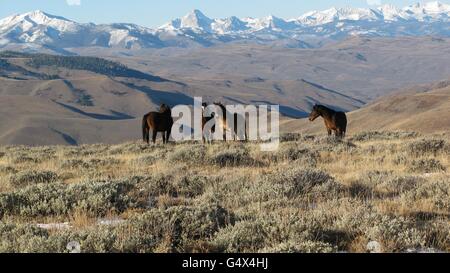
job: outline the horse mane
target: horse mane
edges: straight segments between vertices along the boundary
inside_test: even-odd
[[[160,109],[159,113],[164,114],[171,114],[171,109],[168,105],[164,104],[163,103],[160,107]]]
[[[317,105],[317,103],[314,107],[314,109],[316,109],[320,111],[324,111],[328,112],[335,113],[336,111],[323,105]]]

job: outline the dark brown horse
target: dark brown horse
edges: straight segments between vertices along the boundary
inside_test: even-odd
[[[171,134],[171,130],[174,123],[171,113],[171,108],[164,104],[162,104],[159,112],[151,112],[147,114],[143,118],[142,124],[143,138],[144,142],[149,143],[149,133],[152,129],[152,142],[156,143],[157,132],[163,132],[163,142],[164,144],[168,143]]]
[[[320,116],[324,119],[327,130],[330,137],[334,131],[336,136],[341,137],[345,137],[347,129],[347,118],[345,112],[338,112],[321,105],[315,105],[308,119],[312,122]]]

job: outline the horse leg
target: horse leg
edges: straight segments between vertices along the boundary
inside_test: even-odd
[[[329,128],[327,128],[328,134],[328,136],[332,136],[332,130]]]
[[[152,135],[152,140],[153,144],[156,144],[157,132],[156,130],[153,130]]]
[[[170,127],[166,133],[166,143],[169,143],[169,140],[171,136],[171,129]]]
[[[148,145],[149,143],[149,130],[151,130],[147,127],[143,126],[143,137],[144,143],[145,141]]]
[[[149,128],[147,118],[147,116],[144,116],[143,118],[142,125],[143,141],[147,143],[148,145],[149,143]]]
[[[144,129],[143,132],[143,138],[145,143],[149,144],[149,131],[148,129]]]
[[[163,144],[166,144],[166,132],[162,132]]]

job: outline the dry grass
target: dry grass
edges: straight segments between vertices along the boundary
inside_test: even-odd
[[[138,143],[127,143],[120,145],[104,145],[31,147],[17,146],[0,147],[0,231],[2,235],[1,252],[65,252],[67,243],[74,240],[81,242],[82,251],[91,252],[329,252],[339,251],[364,252],[369,241],[379,241],[384,252],[401,252],[410,249],[434,248],[443,251],[450,251],[450,142],[446,136],[422,137],[416,134],[390,133],[363,133],[345,142],[331,138],[298,135],[286,137],[278,152],[262,153],[256,143],[219,143],[208,146],[193,143],[149,146]],[[69,222],[72,228],[46,230],[36,227],[36,223],[58,223]],[[99,219],[124,219],[116,223],[100,225]]]

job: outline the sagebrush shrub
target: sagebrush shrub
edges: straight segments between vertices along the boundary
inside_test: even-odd
[[[446,141],[441,139],[420,139],[422,140],[415,141],[407,145],[407,151],[411,154],[415,156],[420,156],[426,154],[431,154],[435,156],[440,152],[442,152],[446,146]]]
[[[385,180],[385,181],[379,184],[377,188],[378,190],[383,191],[387,193],[398,195],[415,189],[416,188],[421,184],[426,183],[425,179],[421,178],[422,177],[410,176],[395,176]]]
[[[396,155],[392,161],[395,165],[405,165],[409,162],[408,157],[402,154],[398,155]]]
[[[179,195],[190,198],[194,198],[203,194],[207,183],[210,178],[203,176],[189,174],[179,177],[175,182],[175,186]]]
[[[280,136],[280,142],[295,142],[299,141],[302,137],[302,135],[298,133],[285,133]]]
[[[10,176],[10,183],[15,187],[21,187],[42,183],[52,183],[57,181],[58,180],[58,176],[55,172],[51,171],[38,171],[34,170],[28,171],[29,170],[25,171],[22,171],[17,173]]]
[[[47,240],[49,236],[48,231],[41,229],[31,225],[20,225],[5,223],[0,220],[0,232],[1,236],[0,245],[0,253],[11,253],[26,252],[30,253],[39,252],[54,252],[55,250],[49,245]]]
[[[414,160],[410,162],[409,171],[419,173],[428,173],[445,171],[446,169],[441,163],[439,160],[433,159],[421,159],[419,160]]]
[[[6,214],[11,215],[18,215],[30,217],[34,216],[67,215],[74,210],[85,211],[95,216],[103,216],[112,211],[120,212],[134,205],[134,203],[127,194],[132,188],[129,182],[88,182],[68,185],[60,183],[40,184],[28,187],[9,193],[0,193],[0,217]]]
[[[85,162],[84,160],[78,159],[65,159],[60,163],[60,167],[63,169],[69,169],[84,168],[88,168],[88,166]]]
[[[178,197],[178,190],[175,185],[175,180],[173,176],[169,175],[159,174],[159,173],[147,177],[139,183],[140,193],[145,195],[148,197],[157,197],[162,195],[166,195],[174,197]]]
[[[235,225],[226,227],[226,228],[219,231],[214,239],[213,244],[222,252],[233,253],[256,252],[261,249],[266,245],[266,239],[268,236],[263,224],[258,221],[239,221]]]
[[[332,177],[325,172],[318,170],[310,169],[306,169],[299,167],[295,168],[284,168],[279,170],[274,173],[262,178],[265,179],[272,185],[274,190],[279,190],[289,198],[294,198],[303,196],[310,193],[314,193],[314,188],[320,186],[330,183],[336,183]]]
[[[259,252],[263,253],[330,253],[337,252],[337,248],[328,243],[319,241],[312,241],[309,240],[305,241],[291,241],[283,242],[273,247],[265,248]]]
[[[366,183],[374,185],[378,185],[386,181],[392,176],[392,172],[384,171],[380,171],[374,170],[376,171],[369,171],[364,173],[360,176],[360,180],[362,180]]]
[[[221,207],[212,205],[213,206],[191,207],[183,206],[173,207],[163,210],[159,210],[155,209],[138,216],[130,220],[126,226],[141,235],[136,238],[152,238],[155,246],[162,243],[163,240],[168,240],[169,247],[171,252],[182,252],[192,244],[197,241],[209,241],[220,229],[225,227],[230,224],[234,224],[234,217],[232,213]],[[141,244],[134,243],[139,248]],[[144,240],[142,243],[146,243]]]
[[[318,150],[333,152],[339,153],[352,151],[354,149],[358,147],[353,143],[347,140],[339,138],[340,137],[330,136],[325,136],[327,137],[322,137],[314,139],[314,144],[318,146]]]
[[[222,151],[212,155],[209,160],[212,164],[217,165],[221,167],[230,167],[245,166],[254,165],[258,163],[250,156],[248,151],[240,149],[230,149],[228,150]]]
[[[351,139],[351,141],[357,141],[364,142],[362,141],[382,140],[391,140],[409,138],[413,138],[418,136],[418,134],[414,132],[401,132],[379,131],[366,131],[368,132],[363,132],[355,134]]]
[[[277,154],[277,158],[283,160],[287,160],[291,161],[302,160],[303,162],[307,162],[311,166],[315,166],[319,157],[319,154],[310,150],[311,149],[301,148],[296,145],[285,145],[280,148]]]
[[[17,154],[11,157],[11,162],[14,164],[31,163],[35,163],[35,164],[39,163],[43,161],[43,158],[42,158],[35,156],[30,156],[26,154]]]
[[[149,166],[152,165],[157,162],[157,158],[155,156],[151,155],[142,155],[132,160],[132,161],[134,164],[143,165]]]
[[[195,164],[199,164],[203,162],[204,162],[206,154],[206,147],[203,145],[190,145],[188,146],[183,146],[178,148],[168,156],[168,161],[172,163],[182,162],[184,163]]]
[[[0,165],[0,173],[5,174],[14,174],[18,172],[15,168],[8,165],[4,166],[5,165]]]
[[[111,147],[108,152],[110,155],[127,154],[127,153],[132,154],[140,154],[146,152],[151,151],[155,148],[151,146],[144,143],[124,143],[126,144],[116,145]]]
[[[402,197],[406,202],[407,204],[411,204],[415,202],[427,200],[431,201],[434,206],[439,209],[443,209],[450,210],[450,183],[447,181],[443,181],[437,180],[439,181],[430,181],[426,183],[422,183],[418,185],[418,187],[403,194]]]
[[[104,167],[121,164],[122,162],[121,160],[113,158],[92,158],[90,159],[84,159],[86,160],[78,159],[67,159],[62,161],[61,164],[61,168],[66,169],[74,169],[78,168],[89,169],[95,169],[99,168]]]
[[[386,215],[383,216],[379,217],[372,227],[368,228],[367,235],[372,241],[376,241],[382,244],[384,252],[399,252],[404,251],[408,248],[414,248],[423,247],[426,243],[426,236],[417,229],[415,223],[408,219],[403,217],[397,217]]]

